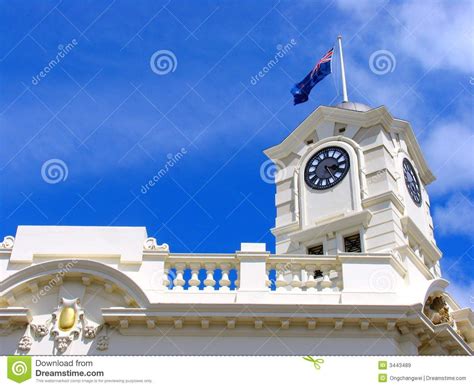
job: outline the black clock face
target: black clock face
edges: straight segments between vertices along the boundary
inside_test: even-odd
[[[339,147],[329,147],[321,150],[311,157],[305,168],[305,182],[310,187],[317,190],[323,190],[334,186],[340,182],[345,176],[349,170],[350,164],[349,154],[343,149]]]
[[[420,206],[422,202],[422,199],[420,185],[418,178],[411,163],[405,158],[403,161],[403,166],[405,182],[409,193],[412,199],[416,205]]]

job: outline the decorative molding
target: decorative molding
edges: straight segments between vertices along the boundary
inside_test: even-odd
[[[164,243],[160,245],[158,244],[156,238],[152,237],[149,237],[144,241],[143,246],[144,250],[153,251],[165,252],[169,252],[169,245],[165,243]]]
[[[62,353],[65,351],[74,338],[78,338],[84,325],[84,312],[80,306],[80,302],[79,298],[71,299],[62,298],[61,301],[56,310],[52,315],[52,322],[53,326],[51,330],[51,335],[54,337],[58,351]]]
[[[381,124],[385,131],[389,132],[393,129],[406,134],[406,140],[409,151],[418,167],[422,181],[426,185],[432,182],[435,178],[429,168],[420,148],[410,124],[407,121],[394,118],[384,106],[372,109],[366,112],[353,111],[326,106],[320,106],[310,115],[286,138],[279,144],[265,150],[264,153],[272,160],[279,160],[296,151],[301,144],[302,140],[308,137],[312,131],[319,126],[325,121],[338,122],[349,122],[354,125],[366,128]]]
[[[390,201],[399,211],[403,215],[405,210],[405,206],[401,199],[392,191],[390,191],[385,193],[374,195],[366,198],[362,200],[362,204],[363,208],[370,207],[382,203]]]
[[[30,326],[35,336],[40,338],[45,336],[49,333],[49,329],[47,324],[31,324]]]
[[[55,311],[51,315],[52,318],[43,323],[32,323],[27,325],[26,331],[19,341],[17,347],[21,352],[30,352],[35,339],[40,340],[50,334],[50,337],[54,342],[57,351],[61,354],[65,352],[73,341],[79,338],[81,331],[83,334],[83,339],[95,339],[98,334],[107,325],[99,325],[95,326],[87,321],[84,312],[80,306],[79,298],[71,299],[62,298],[60,303]],[[107,335],[97,340],[97,350],[107,350],[109,341]],[[5,312],[0,309],[0,315]]]
[[[26,352],[30,351],[31,348],[33,343],[33,339],[29,336],[27,335],[25,335],[21,337],[18,343],[18,349],[21,351]]]
[[[276,237],[291,233],[292,232],[298,230],[300,225],[298,220],[285,225],[280,226],[276,227],[270,229],[271,233]]]
[[[474,350],[468,345],[464,339],[457,331],[457,329],[448,323],[441,323],[436,325],[421,311],[417,311],[412,317],[420,320],[428,329],[426,333],[430,338],[431,340],[446,341],[441,338],[449,338],[452,342],[452,346],[447,350],[448,354],[453,354],[474,355]]]
[[[0,249],[12,249],[14,245],[15,241],[15,238],[16,237],[8,235],[10,236],[5,236],[3,240],[0,244]]]
[[[9,307],[5,308],[0,308],[0,326],[7,327],[13,325],[18,325],[25,326],[29,324],[32,320],[31,312],[29,308],[17,307]]]
[[[370,210],[364,210],[359,212],[341,213],[338,218],[331,218],[325,221],[316,221],[316,225],[290,234],[291,241],[302,242],[309,241],[326,235],[328,231],[335,232],[361,225],[366,228],[372,217]]]
[[[149,304],[148,297],[141,287],[124,272],[116,269],[106,264],[91,260],[81,259],[76,262],[65,276],[80,274],[80,280],[84,276],[90,275],[95,280],[100,279],[107,284],[112,284],[134,299],[140,306],[145,306]],[[4,297],[16,289],[20,289],[32,282],[37,282],[42,278],[47,278],[58,273],[58,267],[66,268],[73,260],[50,260],[37,265],[32,265],[16,272],[2,280],[0,284],[0,297]]]
[[[96,349],[100,351],[107,351],[109,347],[109,337],[107,336],[102,336],[98,338],[97,341]]]
[[[88,339],[94,339],[96,336],[99,329],[99,327],[95,327],[91,325],[88,325],[84,327],[84,337]]]
[[[435,279],[435,277],[428,269],[424,263],[413,251],[408,245],[404,245],[393,249],[395,251],[397,251],[402,255],[406,256],[416,267],[425,278],[427,280],[431,280]]]
[[[421,248],[425,252],[426,252],[431,260],[435,262],[439,260],[442,256],[442,253],[433,242],[430,241],[411,218],[407,216],[402,218],[401,219],[402,229],[403,233],[407,234],[409,238],[411,237]]]
[[[433,296],[428,297],[423,310],[424,314],[436,325],[443,323],[447,323],[453,326],[454,322],[451,316],[450,310],[443,295]]]
[[[305,321],[309,328],[315,328],[318,321],[323,325],[327,325],[336,320],[340,320],[351,317],[350,324],[356,324],[360,320],[373,321],[378,324],[384,317],[390,321],[401,319],[412,313],[412,306],[404,306],[398,305],[394,306],[340,305],[304,305],[304,311],[295,314],[293,305],[286,306],[267,304],[248,312],[242,312],[241,306],[225,305],[216,306],[211,304],[201,305],[198,311],[188,311],[185,306],[181,306],[174,304],[160,304],[160,308],[152,309],[128,308],[102,308],[103,321],[112,326],[120,325],[121,321],[128,321],[128,330],[138,325],[143,327],[144,332],[150,332],[146,325],[147,320],[153,319],[159,325],[168,325],[178,329],[189,327],[204,329],[214,326],[218,327],[227,326],[229,321],[236,321],[229,324],[237,326],[241,323],[258,329],[266,325],[277,325],[281,326],[282,322],[288,322],[289,328],[293,327],[292,322],[296,323],[295,330],[300,327],[301,322]],[[230,319],[228,317],[238,317]]]

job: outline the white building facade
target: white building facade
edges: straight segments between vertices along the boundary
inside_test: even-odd
[[[393,118],[384,106],[374,109],[361,104],[344,103],[336,107],[320,106],[281,143],[265,151],[278,168],[276,179],[276,223],[272,231],[276,239],[276,254],[269,253],[263,243],[245,243],[234,253],[210,254],[183,254],[171,252],[167,244],[159,244],[140,227],[97,227],[19,226],[15,236],[7,236],[0,245],[0,354],[135,355],[474,355],[474,315],[471,309],[461,308],[445,290],[448,284],[442,277],[440,261],[442,255],[435,243],[427,187],[434,179],[408,122]]]

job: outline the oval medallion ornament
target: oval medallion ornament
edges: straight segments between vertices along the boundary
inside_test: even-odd
[[[71,307],[64,307],[61,312],[59,318],[59,329],[63,331],[68,331],[72,329],[73,328],[76,321],[76,311]]]
[[[347,151],[339,147],[328,147],[319,151],[311,157],[306,166],[304,176],[306,184],[310,187],[317,190],[324,190],[334,186],[344,179],[350,167],[350,159]]]

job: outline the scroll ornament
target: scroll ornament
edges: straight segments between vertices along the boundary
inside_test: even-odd
[[[143,245],[144,250],[158,251],[165,252],[169,252],[169,245],[165,243],[160,245],[159,246],[155,238],[151,237],[146,239]]]
[[[13,248],[15,239],[14,236],[5,236],[3,240],[0,244],[0,248],[9,249]]]

